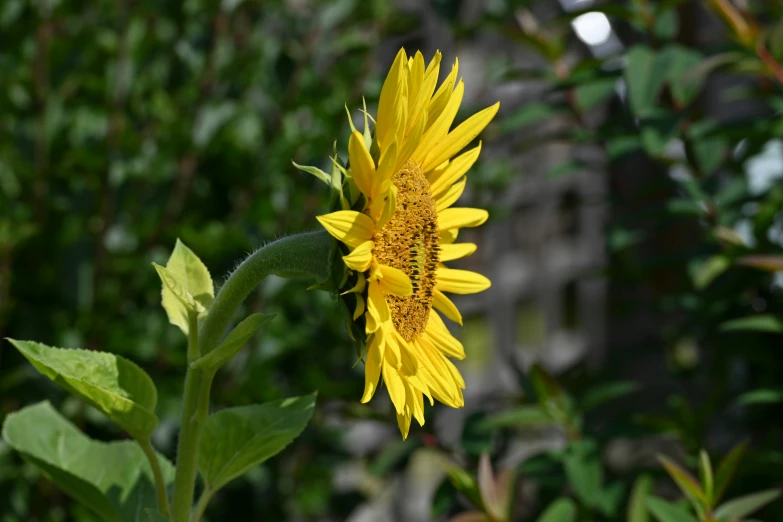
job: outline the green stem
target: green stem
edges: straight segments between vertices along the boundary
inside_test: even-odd
[[[273,274],[284,277],[295,277],[310,276],[320,283],[329,278],[329,254],[331,242],[329,235],[324,231],[319,231],[292,235],[270,243],[250,255],[231,275],[219,292],[211,306],[208,315],[202,325],[200,333],[200,346],[202,354],[207,354],[217,346],[239,307],[253,289],[267,276]]]
[[[198,330],[196,313],[190,315],[188,357],[189,363],[210,352],[218,346],[237,310],[246,298],[266,276],[273,274],[285,277],[311,276],[318,282],[325,282],[329,274],[331,240],[325,231],[298,234],[283,238],[268,244],[251,255],[231,274],[211,305],[207,316]],[[189,367],[186,374],[183,410],[177,456],[175,481],[171,509],[173,522],[188,522],[192,505],[198,466],[198,454],[200,438],[208,413],[211,383],[214,371],[207,373],[198,368],[194,369]],[[212,493],[205,498],[203,494],[198,504],[205,503],[194,515],[201,516]]]
[[[202,493],[197,503],[192,517],[190,522],[200,522],[211,498],[214,492],[209,489],[205,489]]]
[[[195,415],[199,408],[199,403],[203,397],[204,373],[201,369],[193,369],[188,366],[185,381],[184,401],[181,424],[181,429],[178,446],[174,487],[172,498],[172,522],[187,522],[190,517],[198,463],[198,449],[202,427],[199,423],[199,416]],[[189,315],[188,356],[189,363],[199,357],[199,350],[198,314],[192,311]]]
[[[158,458],[149,440],[139,442],[141,448],[149,460],[153,473],[157,495],[158,507],[159,510],[164,516],[169,517],[169,505],[166,486]]]

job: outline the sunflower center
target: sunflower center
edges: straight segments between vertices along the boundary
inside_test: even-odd
[[[373,254],[380,263],[399,269],[409,276],[413,287],[413,294],[405,298],[386,294],[395,328],[405,340],[410,341],[425,330],[433,300],[433,292],[436,282],[435,276],[439,257],[439,243],[437,215],[429,184],[417,163],[410,161],[391,178],[398,190],[396,212],[386,225],[375,234]]]

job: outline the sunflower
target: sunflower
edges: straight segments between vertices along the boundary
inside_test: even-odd
[[[353,287],[346,292],[357,294],[354,321],[363,318],[365,334],[365,387],[361,402],[370,401],[382,377],[395,408],[400,432],[407,439],[412,417],[424,425],[424,396],[455,408],[464,406],[464,379],[449,358],[462,359],[466,356],[462,344],[450,333],[438,312],[461,325],[461,313],[445,293],[468,294],[483,291],[491,285],[489,279],[475,272],[448,268],[443,263],[468,256],[476,250],[476,244],[455,243],[459,228],[483,225],[489,214],[481,208],[451,208],[465,189],[465,174],[479,156],[481,145],[454,157],[482,131],[498,111],[499,102],[479,112],[449,132],[464,95],[463,80],[457,81],[458,61],[436,91],[441,58],[439,51],[426,67],[420,51],[409,59],[401,48],[384,82],[379,102],[374,138],[353,128],[348,147],[349,169],[340,168],[345,174],[348,198],[341,196],[343,209],[317,218],[325,230],[346,246],[345,266],[356,275]]]

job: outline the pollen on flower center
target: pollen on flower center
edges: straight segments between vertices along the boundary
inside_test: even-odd
[[[410,341],[425,330],[433,301],[433,292],[436,282],[436,272],[439,259],[439,243],[437,215],[429,184],[417,162],[409,161],[391,178],[398,191],[396,212],[384,227],[377,231],[374,237],[374,255],[378,262],[401,270],[409,276],[413,287],[412,295],[405,297],[386,295],[395,328],[406,341]]]

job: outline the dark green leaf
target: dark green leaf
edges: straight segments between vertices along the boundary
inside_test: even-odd
[[[770,389],[759,389],[744,393],[737,398],[736,404],[740,405],[763,404],[769,404],[783,402],[783,391]]]
[[[658,522],[697,522],[699,521],[684,508],[655,497],[648,497],[646,503],[649,510]]]
[[[490,416],[482,422],[482,428],[491,429],[506,427],[540,425],[544,425],[553,423],[553,419],[538,406],[529,405],[531,406],[522,406],[496,414]]]
[[[592,109],[607,100],[614,95],[617,82],[617,78],[605,78],[599,80],[581,84],[575,90],[576,103],[580,110],[584,112]]]
[[[625,72],[625,77],[628,88],[629,103],[634,116],[643,118],[649,116],[655,112],[658,95],[667,77],[668,72],[665,60],[658,59],[658,55],[648,46],[636,45],[629,50],[626,57],[627,61]]]
[[[725,492],[741,461],[747,449],[747,441],[743,441],[735,446],[722,460],[719,465],[715,474],[715,489],[714,502],[718,502],[722,497]]]
[[[200,444],[199,467],[208,489],[214,491],[280,452],[302,432],[309,421],[314,409],[316,394],[286,399],[263,404],[237,407],[222,410],[210,416],[206,423]]]
[[[230,360],[258,330],[264,323],[272,319],[275,315],[253,314],[241,322],[230,332],[221,345],[209,353],[193,362],[191,366],[209,370],[217,369]]]
[[[583,396],[580,402],[581,410],[587,411],[600,405],[614,400],[634,392],[640,387],[636,384],[631,382],[613,382],[600,385],[587,391]]]
[[[111,522],[137,522],[137,513],[143,513],[146,508],[155,509],[157,500],[153,476],[149,462],[136,442],[126,441],[107,443],[91,440],[57,412],[49,403],[45,402],[30,406],[7,416],[2,435],[5,442],[46,473],[61,489],[94,512],[104,520]],[[174,474],[173,467],[162,456],[158,456],[165,480],[171,483]]]
[[[558,112],[551,104],[545,103],[531,103],[524,105],[503,119],[498,123],[498,127],[501,133],[508,133],[539,122],[554,115]]]
[[[560,498],[551,503],[537,520],[537,522],[574,522],[576,519],[577,507],[571,499],[565,498]]]
[[[602,495],[603,471],[597,454],[584,442],[579,442],[571,445],[564,457],[564,463],[566,475],[578,499],[587,506],[594,507],[599,507]]]

